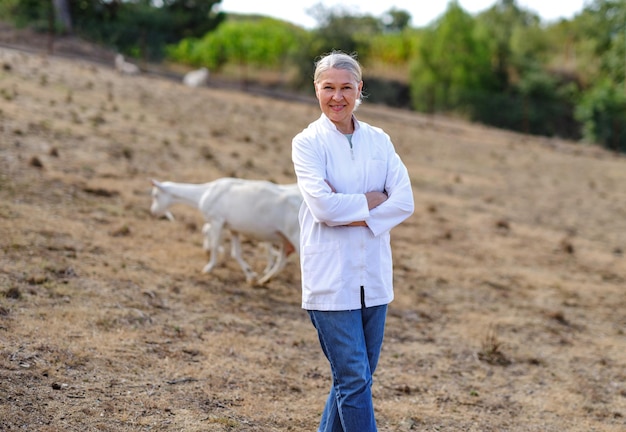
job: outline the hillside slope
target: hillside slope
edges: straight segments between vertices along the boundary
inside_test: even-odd
[[[225,258],[210,276],[200,272],[208,258],[201,249],[200,213],[183,206],[175,207],[176,223],[150,216],[150,178],[198,183],[224,176],[267,179],[282,183],[295,181],[290,159],[290,139],[320,114],[316,104],[272,99],[220,88],[189,89],[174,81],[145,76],[120,77],[109,66],[0,48],[0,415],[3,430],[66,431],[294,431],[315,430],[329,384],[329,372],[307,315],[300,308],[300,280],[297,256],[265,287],[249,287],[235,261]],[[381,431],[439,430],[454,431],[618,432],[626,428],[626,256],[626,159],[596,148],[515,134],[466,123],[364,104],[358,117],[387,130],[411,173],[416,203],[416,214],[393,231],[396,297],[390,308],[386,338],[373,392]],[[257,268],[264,266],[264,253],[248,242],[245,257]]]

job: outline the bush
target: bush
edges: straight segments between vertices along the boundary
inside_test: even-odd
[[[229,63],[237,65],[245,65],[263,68],[274,69],[285,67],[285,64],[299,47],[306,36],[306,31],[289,23],[269,18],[257,19],[259,20],[226,21],[214,31],[199,39],[189,38],[183,40],[177,44],[168,47],[167,52],[168,57],[175,61],[195,66],[204,66],[210,69],[218,69]]]
[[[615,84],[608,80],[603,80],[584,94],[576,108],[575,114],[576,118],[582,125],[583,138],[587,141],[599,144],[610,149],[621,152],[626,152],[626,97],[622,88],[617,88]]]

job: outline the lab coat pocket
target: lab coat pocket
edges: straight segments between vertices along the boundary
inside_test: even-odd
[[[314,244],[304,245],[301,257],[304,285],[304,289],[317,295],[326,295],[334,293],[340,288],[341,278],[342,259],[340,255],[340,243],[337,241]]]

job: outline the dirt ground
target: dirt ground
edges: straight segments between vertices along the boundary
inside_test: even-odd
[[[294,183],[290,154],[291,138],[320,114],[316,103],[274,99],[214,86],[191,90],[176,81],[150,76],[119,76],[108,64],[0,47],[0,431],[315,431],[330,383],[329,371],[306,313],[301,309],[298,256],[292,256],[284,270],[264,287],[248,286],[236,262],[224,256],[211,275],[200,272],[208,258],[202,248],[200,212],[188,206],[174,207],[175,222],[150,216],[150,178],[200,184],[225,175]],[[390,305],[385,342],[373,389],[380,431],[425,431],[624,432],[626,425],[626,158],[591,146],[511,133],[464,122],[369,105],[360,107],[358,117],[387,130],[411,173],[416,205],[415,215],[393,231],[396,300]],[[257,269],[264,267],[265,253],[250,241],[244,245],[246,259]]]

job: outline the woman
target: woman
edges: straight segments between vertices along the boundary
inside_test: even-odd
[[[414,209],[412,190],[407,170],[398,156],[388,135],[382,130],[356,119],[354,112],[361,102],[363,84],[361,67],[355,57],[335,50],[317,61],[314,77],[315,92],[322,112],[321,117],[293,138],[292,157],[298,184],[304,199],[299,213],[302,281],[302,307],[306,309],[317,332],[322,349],[330,364],[333,381],[319,427],[319,432],[368,432],[377,430],[373,406],[371,387],[382,344],[388,303],[393,299],[390,230],[410,216]]]

